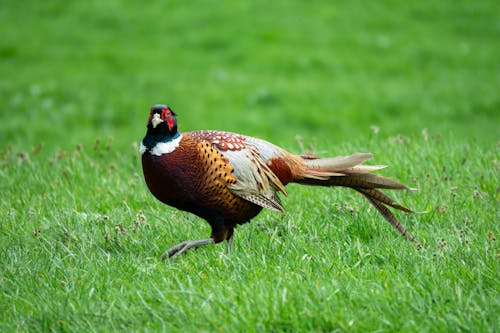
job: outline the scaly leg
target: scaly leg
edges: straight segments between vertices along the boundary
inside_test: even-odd
[[[232,251],[233,239],[233,234],[231,234],[231,236],[225,241],[227,241],[226,246],[227,254],[230,255]]]
[[[214,242],[213,238],[204,238],[206,239],[195,240],[185,241],[178,244],[162,254],[160,258],[163,260],[169,257],[175,257],[180,255],[192,248],[197,248],[204,245],[214,243]]]

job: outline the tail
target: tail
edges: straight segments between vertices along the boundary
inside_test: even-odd
[[[413,235],[404,228],[388,207],[394,208],[409,213],[414,212],[408,208],[398,204],[388,196],[378,189],[405,190],[409,188],[394,180],[371,173],[373,171],[381,169],[385,167],[384,165],[376,165],[372,166],[362,165],[362,163],[371,158],[373,154],[365,153],[360,153],[349,156],[340,156],[332,158],[320,158],[308,156],[301,156],[303,162],[305,167],[304,174],[296,182],[301,184],[319,186],[342,186],[352,188],[365,196],[368,200],[393,227],[401,234],[420,248],[421,244],[417,241]]]

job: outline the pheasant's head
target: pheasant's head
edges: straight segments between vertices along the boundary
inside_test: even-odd
[[[157,104],[152,106],[150,110],[150,114],[147,125],[148,133],[159,135],[173,136],[177,134],[177,127],[176,114],[172,111],[170,107],[161,104]]]
[[[180,133],[178,133],[177,128],[176,114],[172,111],[170,107],[160,104],[151,106],[150,115],[147,124],[147,132],[141,143],[140,151],[142,155],[148,150],[152,155],[162,156],[160,155],[171,152],[177,148],[182,137]]]

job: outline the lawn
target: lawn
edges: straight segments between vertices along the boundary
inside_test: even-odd
[[[0,192],[0,331],[67,331],[280,332],[285,331],[496,332],[500,324],[499,270],[500,132],[500,6],[495,1],[385,2],[353,1],[193,2],[147,2],[115,1],[67,2],[55,1],[4,1],[0,10]],[[380,172],[419,190],[393,194],[401,203],[425,214],[396,214],[424,246],[420,251],[394,231],[360,195],[346,189],[323,189],[288,185],[289,197],[283,199],[287,214],[265,211],[235,232],[234,251],[227,255],[224,244],[204,247],[173,260],[160,261],[161,252],[182,240],[206,237],[210,231],[207,222],[161,204],[149,193],[143,181],[138,146],[144,134],[149,107],[155,103],[167,103],[177,112],[180,130],[223,129],[267,139],[295,153],[312,152],[326,157],[368,151],[376,155],[372,163],[391,165]]]

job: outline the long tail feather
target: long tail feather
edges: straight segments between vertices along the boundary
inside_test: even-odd
[[[358,153],[348,156],[339,156],[331,158],[327,158],[307,159],[307,166],[312,169],[317,169],[333,171],[341,170],[345,170],[356,166],[373,157],[373,155],[369,153]]]
[[[363,194],[370,202],[396,230],[406,238],[417,245],[420,249],[422,246],[415,238],[411,233],[407,231],[405,227],[401,224],[390,210],[383,204],[377,200],[363,193]]]
[[[365,196],[368,200],[387,221],[401,234],[419,247],[422,247],[412,234],[407,231],[387,206],[409,213],[414,213],[411,209],[398,204],[386,194],[382,193],[379,189],[385,189],[400,190],[409,189],[408,187],[392,179],[369,173],[384,167],[380,165],[370,166],[360,165],[373,156],[367,153],[360,153],[349,156],[343,156],[332,158],[302,158],[305,169],[302,178],[295,180],[300,184],[320,186],[340,186],[352,188]]]
[[[319,178],[317,173],[314,178],[310,177],[306,174],[306,177],[298,181],[299,183],[308,185],[331,186],[342,186],[349,187],[370,188],[393,189],[401,190],[409,188],[392,179],[373,174],[365,173],[353,174],[345,174],[341,176],[331,176],[327,178]]]
[[[376,189],[375,189],[353,188],[357,191],[361,193],[366,196],[370,197],[384,204],[392,207],[396,209],[401,210],[408,213],[414,213],[414,211],[404,206],[398,204],[391,198],[377,189]]]

